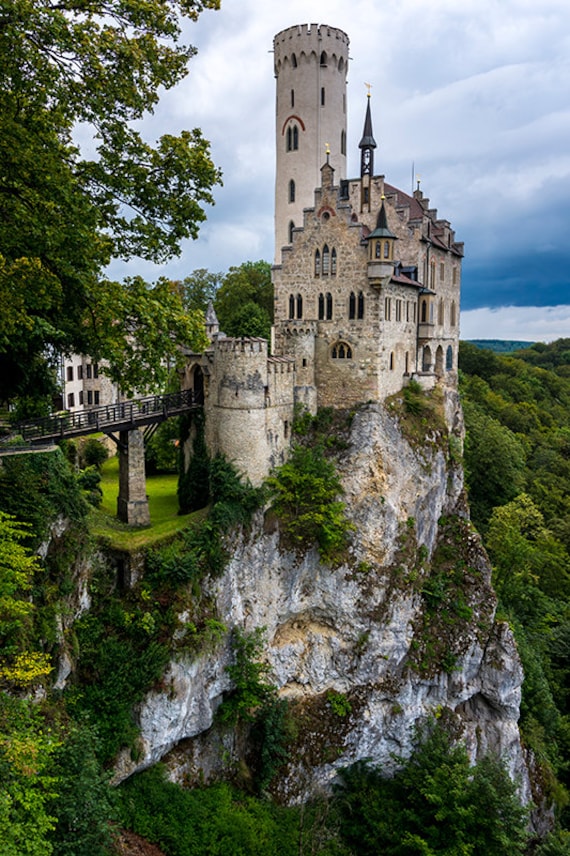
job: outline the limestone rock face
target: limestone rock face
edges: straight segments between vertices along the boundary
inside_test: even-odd
[[[490,566],[476,533],[471,529],[465,509],[462,468],[451,461],[448,433],[435,429],[421,445],[406,437],[395,414],[383,406],[371,404],[360,409],[351,422],[348,447],[340,463],[347,509],[355,528],[349,559],[334,569],[320,562],[316,549],[300,554],[287,548],[277,528],[270,528],[259,513],[250,531],[232,543],[232,556],[223,577],[208,584],[222,623],[248,631],[264,626],[267,660],[280,694],[290,700],[300,729],[290,760],[275,786],[283,799],[293,802],[330,783],[338,768],[364,758],[393,768],[393,754],[406,756],[411,750],[416,728],[429,717],[451,716],[474,758],[489,750],[498,751],[520,784],[522,798],[529,799],[529,784],[517,727],[522,672],[512,635],[506,624],[495,621],[496,600],[490,584]],[[211,728],[217,706],[230,685],[225,668],[232,654],[227,642],[214,651],[190,661],[173,662],[166,677],[167,691],[150,693],[139,711],[142,757],[138,763],[122,757],[117,772],[119,779],[166,756],[173,778],[214,777],[227,765],[228,737]],[[445,418],[459,444],[463,433],[458,396],[445,393]],[[332,692],[346,700],[344,713],[334,706]]]

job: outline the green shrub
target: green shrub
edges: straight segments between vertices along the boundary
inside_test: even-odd
[[[94,438],[89,438],[82,443],[80,450],[80,465],[84,467],[95,467],[99,469],[109,456],[109,451],[105,444],[99,440]]]
[[[307,447],[297,445],[293,447],[290,459],[277,469],[268,482],[273,501],[272,507],[283,523],[283,530],[295,545],[306,547],[316,544],[323,560],[332,561],[338,558],[348,543],[348,536],[353,527],[345,515],[345,504],[338,499],[343,491],[334,463],[326,458],[321,446]]]
[[[252,633],[243,632],[238,628],[234,628],[232,642],[235,662],[225,668],[233,684],[232,689],[219,707],[217,714],[220,721],[224,723],[234,725],[240,721],[252,722],[255,718],[255,711],[267,702],[275,693],[274,687],[265,680],[270,668],[258,659],[262,655],[264,628],[257,627]]]

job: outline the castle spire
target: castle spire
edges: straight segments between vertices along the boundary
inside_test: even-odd
[[[361,150],[361,178],[366,175],[371,176],[374,174],[374,150],[377,146],[376,142],[373,135],[371,114],[370,101],[371,95],[369,90],[367,96],[367,105],[363,133],[359,146]]]

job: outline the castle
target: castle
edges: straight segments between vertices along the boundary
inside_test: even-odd
[[[223,452],[256,485],[275,467],[285,459],[289,447],[295,404],[301,404],[314,413],[319,406],[348,407],[369,401],[381,401],[400,390],[412,377],[428,390],[438,383],[456,385],[462,243],[457,243],[450,223],[438,216],[418,187],[411,195],[391,186],[374,168],[376,142],[374,138],[369,94],[360,144],[360,177],[346,179],[346,88],[349,39],[345,33],[329,26],[312,24],[289,27],[274,38],[275,77],[277,81],[275,231],[276,257],[273,269],[275,307],[270,356],[265,339],[228,339],[220,333],[213,310],[208,312],[207,327],[212,346],[203,354],[188,354],[183,386],[204,393],[207,445],[212,453]]]

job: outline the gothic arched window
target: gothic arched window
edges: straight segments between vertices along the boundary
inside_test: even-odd
[[[333,314],[333,304],[331,292],[327,292],[325,297],[326,303],[326,320],[332,320]]]
[[[448,345],[446,352],[446,370],[451,371],[453,367],[453,350],[451,345]]]
[[[292,138],[292,128],[290,125],[287,129],[286,136],[286,149],[287,151],[291,151],[293,147]]]
[[[301,294],[297,294],[296,302],[297,310],[297,318],[300,319],[303,317],[303,299]]]
[[[290,221],[288,229],[288,243],[292,243],[293,239],[293,231],[295,227],[294,222]]]
[[[299,144],[299,133],[297,125],[294,125],[293,128],[292,142],[293,146],[293,150],[298,150]]]
[[[347,343],[343,342],[339,342],[332,346],[331,355],[333,359],[352,359],[352,349]]]
[[[320,59],[320,65],[322,66],[326,66],[327,64],[327,55],[325,51],[324,50],[321,54]]]
[[[323,248],[322,257],[322,272],[323,276],[328,275],[330,267],[330,254],[329,249],[326,243]]]
[[[293,319],[295,316],[295,300],[294,295],[291,294],[289,297],[289,319]]]
[[[337,255],[336,250],[337,249],[333,248],[331,254],[331,276],[335,276],[337,271]]]
[[[390,255],[390,245],[388,241],[384,241],[384,259],[388,259]]]
[[[318,297],[318,320],[325,320],[325,299],[323,293],[320,293]]]
[[[443,299],[440,299],[439,303],[438,304],[438,324],[443,326],[444,322],[444,308]]]
[[[320,251],[318,248],[315,253],[315,258],[314,273],[316,277],[320,276],[321,270],[321,256]]]
[[[349,320],[354,320],[356,316],[356,296],[354,292],[351,292],[349,298]]]
[[[361,290],[358,294],[357,319],[362,320],[364,317],[364,295]]]
[[[457,322],[456,313],[456,305],[454,300],[451,305],[450,321],[451,327],[455,327]]]
[[[293,68],[296,68],[297,66],[297,59],[295,54],[294,52],[291,56],[291,64]]]

